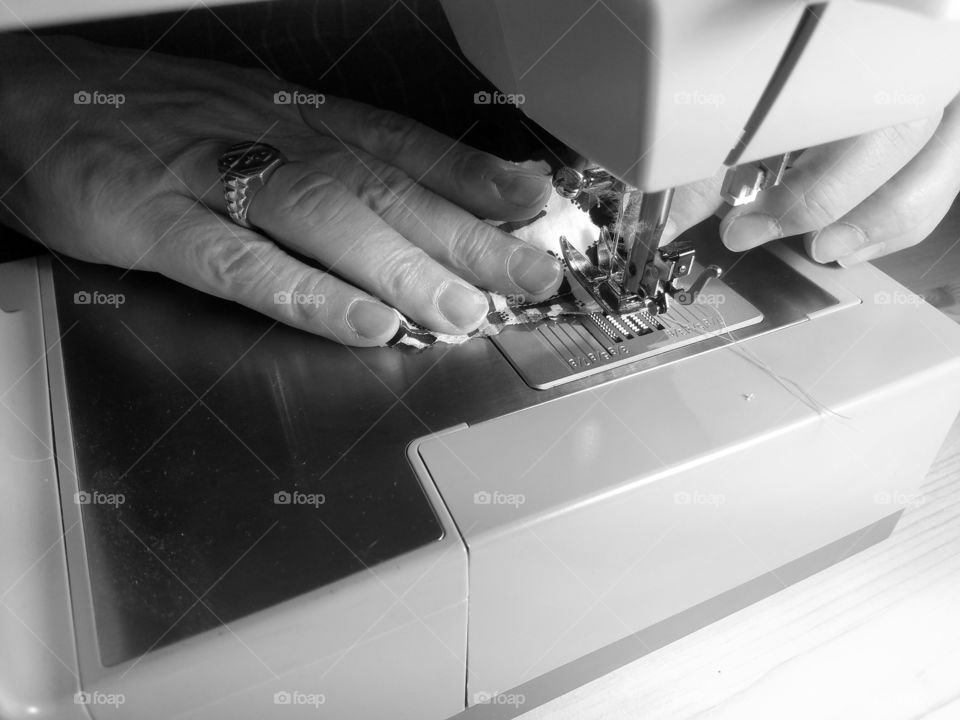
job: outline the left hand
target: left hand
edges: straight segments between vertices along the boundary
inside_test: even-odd
[[[822,263],[836,261],[846,268],[916,244],[929,235],[948,211],[960,190],[960,97],[936,115],[807,149],[785,173],[781,184],[760,193],[754,203],[730,209],[719,227],[724,244],[733,251],[743,251],[779,238],[807,233],[806,250],[813,260]],[[720,209],[719,190],[723,172],[713,178],[677,188],[664,243]]]
[[[463,335],[477,328],[488,314],[488,300],[479,288],[536,299],[552,296],[563,278],[558,261],[479,219],[522,220],[535,216],[552,192],[547,176],[472,148],[402,116],[348,100],[322,96],[259,71],[215,62],[100,46],[74,38],[49,36],[41,43],[22,35],[0,36],[0,222],[26,232],[51,249],[82,260],[158,272],[201,291],[245,305],[277,321],[353,346],[382,346],[396,334],[400,320],[393,307],[433,331]],[[272,144],[289,158],[249,203],[249,229],[230,222],[216,159],[234,143],[253,140]]]

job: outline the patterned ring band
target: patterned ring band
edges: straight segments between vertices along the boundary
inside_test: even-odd
[[[229,147],[218,159],[218,169],[223,189],[229,216],[236,224],[246,228],[253,228],[247,217],[251,203],[257,192],[261,190],[274,172],[288,160],[279,150],[265,143],[245,142]]]

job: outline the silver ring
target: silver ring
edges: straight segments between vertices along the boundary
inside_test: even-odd
[[[218,158],[218,169],[229,216],[234,223],[246,228],[253,228],[247,217],[252,200],[278,168],[287,162],[287,158],[277,149],[265,143],[251,142],[243,142],[230,147]]]

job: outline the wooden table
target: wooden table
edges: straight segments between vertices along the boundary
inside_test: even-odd
[[[835,566],[571,692],[520,716],[524,720],[619,720],[739,720],[759,718],[774,720],[876,720],[897,719],[954,720],[960,717],[960,421],[954,425],[923,484],[917,506],[907,509],[891,538]],[[878,266],[960,322],[960,202],[929,240],[914,248],[876,262]]]

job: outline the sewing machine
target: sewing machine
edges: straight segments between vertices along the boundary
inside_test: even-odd
[[[386,348],[360,351],[333,345],[158,277],[48,258],[0,265],[1,480],[4,494],[0,572],[0,715],[5,718],[449,717],[511,717],[886,538],[915,491],[960,406],[960,329],[870,265],[843,270],[809,262],[794,241],[736,256],[721,247],[713,219],[665,254],[656,245],[672,187],[732,167],[725,190],[738,203],[777,180],[782,154],[921,115],[914,104],[876,101],[877,93],[923,93],[926,113],[957,94],[960,47],[954,2],[830,2],[699,2],[443,0],[463,52],[503,92],[524,95],[523,112],[602,168],[559,173],[556,188],[574,200],[601,182],[641,218],[630,238],[610,235],[607,259],[563,251],[578,283],[602,305],[599,317],[508,328],[495,337],[408,353]],[[696,99],[721,89],[723,102]]]

